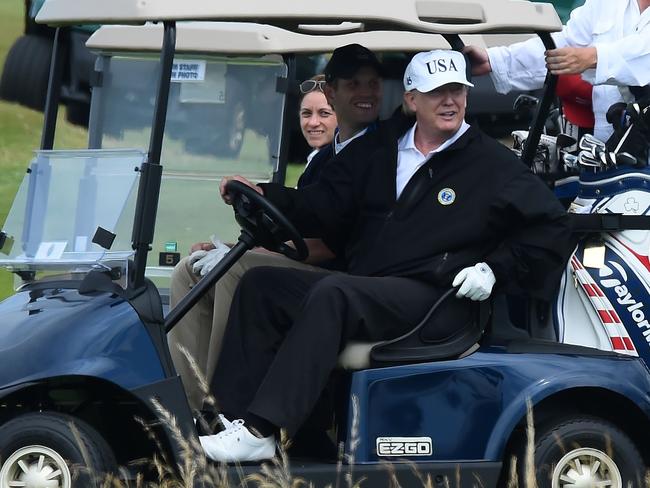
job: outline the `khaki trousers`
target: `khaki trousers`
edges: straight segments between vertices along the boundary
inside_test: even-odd
[[[181,346],[187,350],[196,362],[201,375],[206,378],[208,386],[211,382],[219,356],[233,296],[241,278],[247,270],[261,266],[272,266],[326,272],[327,270],[292,260],[281,255],[251,251],[244,254],[240,260],[223,276],[209,292],[205,294],[172,330],[168,335],[169,348],[176,370],[181,377],[191,407],[197,409],[201,408],[205,395],[201,388],[196,374],[178,347]],[[175,267],[172,274],[170,289],[170,304],[172,308],[179,302],[200,279],[193,273],[188,257],[184,257]]]

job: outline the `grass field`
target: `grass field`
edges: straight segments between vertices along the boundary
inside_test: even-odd
[[[0,101],[0,222],[4,223],[6,216],[31,154],[31,148],[37,147],[39,139],[42,116],[36,112],[21,108],[15,105]],[[0,4],[0,72],[4,63],[6,54],[12,43],[22,32],[22,18],[24,7],[22,0],[3,0]],[[13,277],[7,272],[0,269],[0,299],[12,292]]]

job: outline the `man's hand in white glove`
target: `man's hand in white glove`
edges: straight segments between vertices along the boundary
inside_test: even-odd
[[[215,249],[207,250],[198,250],[193,252],[190,256],[189,260],[194,274],[204,276],[210,272],[230,250],[228,246],[215,237],[213,235],[211,239]]]
[[[465,297],[475,301],[483,301],[489,297],[496,280],[492,271],[486,263],[479,263],[473,266],[465,268],[458,273],[455,277],[452,284],[455,287],[461,285],[456,295],[458,298]]]

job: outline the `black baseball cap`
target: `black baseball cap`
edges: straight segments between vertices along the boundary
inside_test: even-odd
[[[338,78],[342,78],[347,79],[352,78],[359,69],[364,66],[370,66],[377,70],[381,77],[383,73],[382,66],[374,53],[370,50],[358,44],[350,44],[335,49],[329,61],[324,69],[325,78],[328,83]]]

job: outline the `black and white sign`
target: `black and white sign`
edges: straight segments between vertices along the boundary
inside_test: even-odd
[[[206,60],[175,59],[172,66],[171,81],[174,82],[199,82],[205,80]]]
[[[430,437],[377,437],[376,442],[377,456],[392,457],[399,456],[403,457],[418,456],[428,456],[432,455],[432,441]]]

